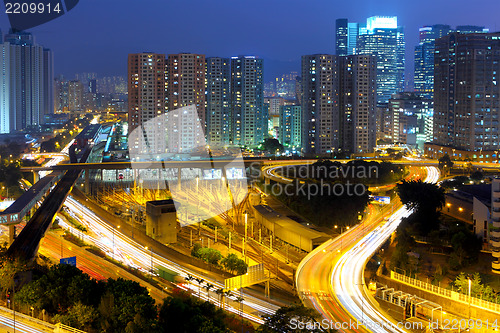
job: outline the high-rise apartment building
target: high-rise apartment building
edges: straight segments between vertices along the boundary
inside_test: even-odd
[[[206,98],[205,97],[205,69],[206,65],[205,56],[201,54],[181,53],[179,54],[169,54],[167,61],[167,94],[169,149],[173,152],[185,152],[199,149],[206,145],[205,132],[206,128],[205,117]],[[192,108],[185,109],[183,112],[175,112],[175,110],[193,105],[196,109],[196,114],[191,113]]]
[[[415,47],[414,70],[414,91],[428,99],[433,99],[434,83],[434,46],[435,40],[446,35],[452,31],[449,25],[434,25],[430,26],[425,26],[419,29],[419,44]]]
[[[403,27],[398,26],[397,17],[389,17],[375,16],[367,19],[366,26],[360,27],[358,37],[356,54],[360,54],[373,55],[377,57],[377,103],[387,103],[392,94],[399,92],[404,90],[405,43]]]
[[[266,107],[267,107],[269,116],[268,121],[268,133],[275,138],[279,138],[280,120],[280,112],[281,106],[285,105],[285,99],[280,97],[268,97],[264,98],[264,102]]]
[[[336,20],[336,55],[341,56],[352,55],[356,54],[357,42],[358,37],[359,33],[359,23],[348,22],[348,20],[344,18]]]
[[[68,109],[70,112],[77,113],[84,111],[83,102],[83,95],[84,91],[82,82],[78,80],[72,80],[68,82]]]
[[[483,150],[495,150],[499,148],[500,138],[500,128],[499,124],[500,108],[499,76],[500,70],[500,33],[483,33],[463,34],[454,32],[435,41],[434,94],[434,144],[472,151]]]
[[[290,151],[300,151],[301,145],[302,130],[301,121],[302,123],[301,109],[301,105],[281,105],[280,107],[279,120],[280,118],[279,137],[279,142],[286,147],[284,148]]]
[[[301,84],[302,90],[302,143],[305,154],[323,154],[330,153],[339,146],[339,123],[338,96],[336,76],[338,69],[338,64],[337,57],[333,55],[323,54],[316,54],[302,56],[302,80]]]
[[[128,111],[129,133],[142,125],[143,131],[143,136],[136,136],[144,141],[129,142],[129,147],[140,149],[140,153],[164,153],[165,149],[166,131],[165,124],[159,124],[152,126],[154,121],[146,125],[150,121],[166,113],[166,71],[165,54],[147,53],[129,54],[128,59]]]
[[[393,95],[389,102],[389,110],[390,120],[389,133],[392,143],[397,143],[406,144],[414,148],[418,148],[423,151],[424,147],[424,143],[432,141],[433,119],[432,100],[427,99],[420,95],[412,92],[405,92]]]
[[[32,126],[37,126],[43,123],[46,115],[54,113],[54,95],[53,56],[51,51],[36,43],[32,34],[24,32],[11,32],[5,36],[3,42],[0,46],[0,133],[8,133]]]
[[[376,57],[369,55],[353,55],[355,56],[339,57],[339,73],[338,77],[339,83],[339,90],[340,138],[339,147],[341,151],[352,153],[371,153],[376,145],[376,80],[377,76]]]
[[[233,144],[241,146],[247,146],[251,147],[259,145],[267,137],[268,117],[267,111],[264,106],[263,85],[263,60],[252,56],[239,56],[231,58],[231,110],[233,118]]]
[[[230,86],[231,75],[230,74],[231,67],[229,58],[213,57],[206,58],[206,106],[207,142],[211,145],[224,146],[232,143],[232,122]]]
[[[376,92],[376,57],[369,55],[362,55],[342,57],[324,54],[308,55],[302,57],[302,144],[306,154],[324,154],[340,152],[351,153],[366,153],[371,152],[376,143],[375,122]]]

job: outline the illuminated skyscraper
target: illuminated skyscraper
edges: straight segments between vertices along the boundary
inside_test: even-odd
[[[375,115],[376,99],[376,57],[369,55],[358,55],[342,57],[324,54],[308,55],[302,57],[302,143],[306,154],[325,154],[341,152],[348,153],[370,153],[375,145],[376,131]]]
[[[435,40],[444,36],[451,32],[455,31],[463,34],[472,33],[485,33],[489,30],[481,26],[459,26],[454,30],[448,25],[439,25],[425,26],[419,29],[419,43],[415,48],[414,84],[414,90],[426,98],[431,99],[433,98],[434,88],[434,50]]]
[[[359,32],[359,23],[348,22],[344,17],[343,19],[336,19],[336,55],[341,56],[352,55],[356,54],[357,40]]]
[[[376,57],[369,55],[352,55],[354,56],[339,57],[339,72],[338,76],[339,84],[339,92],[340,138],[339,147],[341,151],[351,153],[371,153],[376,144],[376,82],[377,74]]]
[[[139,142],[129,142],[129,147],[141,149],[140,153],[150,152],[157,153],[165,153],[165,135],[166,131],[164,123],[157,126],[150,126],[145,124],[166,113],[166,102],[165,55],[153,53],[128,54],[128,119],[129,133],[139,126],[143,126],[144,136],[147,143],[144,145]],[[143,149],[146,145],[150,149]]]
[[[231,76],[230,73],[230,58],[211,57],[206,59],[206,114],[207,132],[206,130],[207,142],[211,145],[229,145],[232,141],[231,133],[232,123],[230,85]]]
[[[435,40],[448,34],[451,30],[450,25],[435,25],[431,26],[425,26],[419,29],[419,35],[420,39],[419,44],[415,47],[414,82],[414,91],[428,99],[433,99],[434,83],[434,46]]]
[[[500,138],[500,91],[499,86],[500,64],[500,33],[485,33],[463,34],[454,32],[435,41],[434,98],[434,144],[472,151],[483,150],[495,150],[499,148]]]
[[[231,111],[233,118],[233,144],[241,146],[245,146],[254,147],[260,144],[267,136],[268,126],[268,114],[264,105],[263,82],[263,60],[252,56],[239,56],[231,58]]]
[[[83,106],[83,86],[81,81],[77,80],[72,80],[68,82],[68,107],[70,112],[79,113],[83,111],[84,111]]]
[[[284,145],[288,151],[293,151],[294,148],[300,151],[301,143],[302,130],[301,121],[302,123],[301,114],[301,105],[281,105],[279,115],[280,122],[279,133],[279,139],[280,143]]]
[[[32,34],[24,32],[11,32],[5,36],[3,42],[0,46],[0,133],[7,133],[42,124],[47,114],[52,114],[54,110],[53,73],[53,56],[51,51],[36,43]]]
[[[393,95],[389,102],[390,125],[389,127],[392,143],[401,143],[424,150],[424,143],[432,141],[433,121],[432,101],[412,92],[406,92]]]
[[[173,117],[167,117],[169,130],[169,149],[173,152],[185,152],[205,145],[206,140],[201,133],[205,134],[206,127],[205,118],[205,88],[206,68],[205,55],[201,54],[182,53],[180,54],[169,54],[167,61],[167,107],[168,111],[167,115],[178,109],[185,107],[194,105],[196,109],[197,115],[191,113],[192,108],[187,109]]]
[[[366,26],[360,27],[358,36],[356,54],[376,55],[377,59],[377,103],[387,103],[392,94],[399,92],[404,90],[405,43],[403,27],[398,26],[397,17],[374,16],[367,19]]]

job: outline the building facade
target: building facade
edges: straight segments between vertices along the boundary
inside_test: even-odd
[[[0,133],[8,133],[40,125],[44,122],[45,116],[54,112],[54,93],[53,56],[51,51],[36,43],[32,34],[24,32],[11,32],[5,36],[0,46]]]
[[[425,26],[419,29],[419,44],[415,47],[414,70],[414,91],[428,99],[432,99],[434,90],[434,60],[435,40],[444,36],[451,32],[451,29],[449,25],[434,25],[430,26]]]
[[[206,58],[206,120],[207,128],[206,132],[208,145],[224,146],[232,143],[232,122],[230,86],[231,74],[230,58],[212,57]]]
[[[433,116],[432,101],[412,92],[405,92],[393,95],[389,102],[389,107],[390,123],[389,130],[392,143],[405,144],[414,148],[417,148],[423,151],[425,142],[432,142]]]
[[[140,53],[138,54],[129,54],[128,59],[128,120],[129,132],[133,131],[137,128],[142,128],[141,135],[134,136],[134,142],[129,142],[129,147],[136,149],[140,154],[147,153],[165,153],[165,145],[166,129],[164,124],[155,123],[154,119],[158,117],[166,114],[166,67],[164,54],[148,53]]]
[[[182,53],[178,54],[169,54],[167,61],[167,107],[168,111],[167,115],[169,152],[176,153],[190,152],[203,149],[206,145],[205,131],[206,131],[205,109],[206,105],[205,90],[205,81],[206,77],[205,70],[206,64],[205,55],[201,54]],[[175,111],[184,108],[182,112]],[[196,108],[196,113],[193,113],[193,108]]]
[[[377,103],[387,103],[391,96],[393,94],[404,90],[405,43],[403,27],[398,26],[397,17],[386,17],[376,16],[368,18],[366,26],[360,27],[358,37],[356,54],[369,55],[375,55],[377,58]]]
[[[500,127],[498,123],[500,114],[500,95],[498,83],[498,76],[500,72],[500,33],[485,33],[463,34],[455,32],[436,40],[435,44],[434,93],[434,116],[433,143],[470,151],[492,151],[498,149],[500,138]]]
[[[377,72],[376,57],[369,55],[352,55],[354,56],[339,57],[339,85],[340,137],[339,147],[341,151],[351,153],[371,153],[376,145],[376,84]]]
[[[376,57],[369,55],[358,55],[343,57],[324,54],[302,56],[302,145],[306,154],[363,153],[371,153],[376,143],[376,121],[375,117],[376,105]]]
[[[231,110],[233,117],[233,144],[240,146],[254,147],[262,143],[267,136],[268,128],[268,117],[267,110],[264,106],[263,83],[263,60],[253,56],[239,56],[231,58]]]
[[[493,260],[492,265],[492,272],[500,274],[500,179],[497,178],[492,180],[491,206],[491,216],[492,226],[490,234],[490,247],[492,251]]]
[[[296,151],[300,152],[301,147],[302,131],[302,126],[301,105],[281,105],[280,107],[279,120],[280,124],[279,131],[279,140],[282,145],[290,152]]]

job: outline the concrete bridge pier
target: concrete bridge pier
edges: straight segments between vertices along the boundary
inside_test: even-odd
[[[8,226],[8,230],[9,234],[8,244],[9,246],[13,243],[15,236],[15,226],[16,225],[12,224]]]
[[[34,171],[32,172],[33,176],[33,184],[37,183],[40,179],[40,177],[38,171]]]
[[[84,183],[84,193],[87,194],[90,192],[90,176],[89,169],[85,169],[84,172],[84,178],[85,176]]]

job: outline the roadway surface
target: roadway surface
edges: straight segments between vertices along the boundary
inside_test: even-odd
[[[326,319],[325,323],[329,325],[348,323],[339,331],[346,332],[388,332],[401,333],[406,331],[397,326],[397,323],[379,308],[378,304],[368,294],[364,281],[363,272],[367,261],[390,236],[396,229],[400,222],[401,218],[410,214],[398,201],[385,207],[378,212],[371,208],[364,221],[337,238],[326,242],[309,254],[300,264],[296,276],[297,288],[305,305],[314,308]],[[440,172],[434,167],[425,167],[427,182],[437,182]],[[423,177],[423,171],[418,173]]]
[[[30,261],[35,257],[41,240],[54,220],[55,216],[62,206],[68,194],[82,171],[80,170],[68,170],[62,177],[37,210],[26,225],[7,250],[7,255],[11,257],[22,258],[25,260]],[[89,146],[83,151],[83,155],[80,160],[85,162],[92,149]],[[74,153],[70,154],[72,160],[76,160],[76,156]]]

